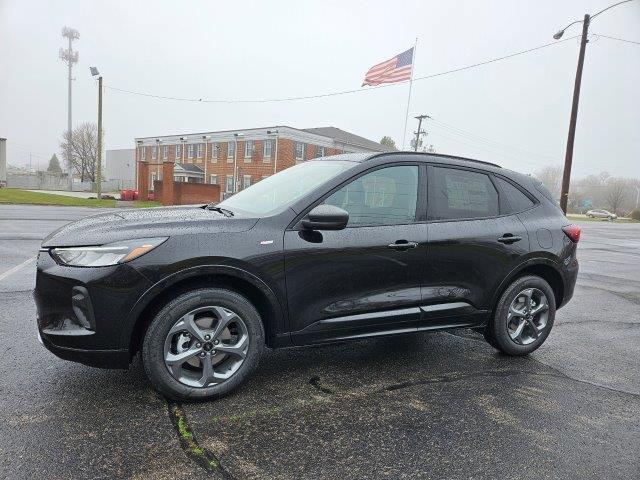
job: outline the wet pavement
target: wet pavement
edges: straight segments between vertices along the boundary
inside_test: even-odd
[[[59,360],[39,345],[35,335],[35,308],[31,295],[35,277],[33,261],[41,238],[60,225],[99,210],[68,207],[0,206],[0,336],[2,343],[0,398],[0,478],[283,478],[640,478],[640,224],[584,223],[579,252],[581,270],[574,299],[558,313],[553,332],[543,347],[527,358],[513,359],[496,353],[479,336],[467,330],[368,340],[322,347],[267,351],[255,375],[234,394],[217,402],[177,405],[169,404],[150,389],[138,359],[128,371],[99,370]]]

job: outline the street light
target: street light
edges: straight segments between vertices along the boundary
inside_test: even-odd
[[[578,109],[584,59],[586,45],[588,41],[587,35],[590,23],[593,19],[605,11],[623,3],[627,3],[634,0],[624,0],[604,8],[593,15],[585,14],[584,19],[572,22],[552,36],[557,40],[562,37],[566,29],[575,24],[582,22],[583,24],[580,49],[576,74],[572,106],[565,159],[560,201],[560,207],[566,215],[572,162],[574,144]]]
[[[235,139],[234,154],[234,163],[233,186],[233,193],[236,193],[238,189],[238,185],[237,183],[239,179],[238,178],[237,157],[238,153],[237,150],[238,150],[237,146],[238,138],[242,138],[244,137],[244,133],[240,132],[234,134]]]
[[[103,82],[102,77],[96,67],[90,67],[91,76],[98,77],[98,87],[99,91],[98,98],[98,119],[97,158],[96,181],[96,189],[97,199],[101,200],[101,171],[102,149],[102,89]]]

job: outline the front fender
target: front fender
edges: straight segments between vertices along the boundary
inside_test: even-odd
[[[203,276],[212,276],[221,275],[233,277],[247,282],[264,294],[272,307],[276,321],[275,330],[282,332],[285,312],[280,301],[275,293],[264,281],[254,274],[235,266],[215,264],[195,266],[178,271],[163,278],[154,284],[142,294],[132,308],[127,319],[123,324],[121,335],[121,345],[128,346],[132,335],[141,315],[152,302],[174,285]]]

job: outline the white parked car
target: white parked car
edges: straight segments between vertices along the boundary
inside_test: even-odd
[[[594,209],[586,212],[587,217],[592,218],[601,218],[609,220],[613,220],[618,218],[616,214],[610,212],[605,210]]]

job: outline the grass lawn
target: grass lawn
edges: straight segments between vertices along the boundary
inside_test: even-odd
[[[0,191],[0,204],[24,204],[47,205],[72,206],[97,207],[100,208],[113,208],[117,205],[115,200],[107,200],[87,199],[53,194],[34,192],[25,190],[8,188],[2,188]],[[159,206],[159,202],[143,201],[135,201],[134,206],[143,208]]]
[[[605,222],[609,223],[610,221],[606,220],[599,218],[590,218],[585,215],[568,214],[566,215],[568,219],[577,221],[582,222]],[[611,223],[638,223],[638,221],[630,218],[620,218],[611,221]]]

